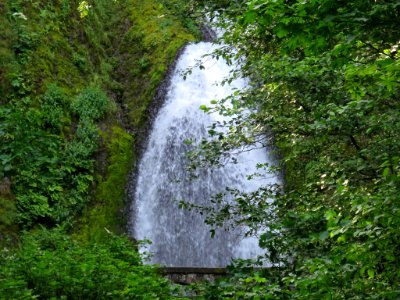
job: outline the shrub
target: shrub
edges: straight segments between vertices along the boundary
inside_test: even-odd
[[[26,297],[32,297],[44,299],[54,298],[62,299],[171,299],[171,291],[169,282],[157,274],[157,270],[151,266],[142,264],[140,255],[127,238],[110,235],[108,240],[100,244],[80,244],[70,238],[59,229],[49,230],[42,229],[34,233],[27,233],[23,238],[21,248],[15,252],[3,250],[0,254],[0,263],[2,267],[0,271],[0,294],[3,299],[20,299]]]
[[[75,98],[73,100],[71,104],[71,111],[78,115],[80,119],[85,119],[95,121],[101,118],[111,107],[110,101],[107,96],[104,92],[97,88],[86,88]]]
[[[47,87],[46,92],[41,99],[41,106],[42,114],[45,124],[51,127],[52,131],[55,133],[59,133],[61,129],[65,122],[64,110],[66,105],[66,98],[63,92],[60,88],[53,84],[52,84]]]

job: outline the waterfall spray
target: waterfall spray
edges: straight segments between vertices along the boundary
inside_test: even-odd
[[[216,46],[207,42],[188,45],[177,62],[163,107],[159,111],[152,128],[146,149],[140,162],[136,184],[132,218],[133,230],[136,239],[148,239],[153,241],[148,250],[153,254],[151,262],[167,266],[220,267],[228,265],[232,258],[251,258],[263,252],[258,246],[256,238],[243,237],[239,229],[230,231],[218,230],[212,239],[210,229],[204,222],[204,217],[198,213],[178,208],[178,201],[183,200],[192,202],[199,205],[207,205],[214,194],[224,191],[227,186],[250,192],[254,191],[262,185],[276,182],[277,178],[249,181],[246,176],[255,173],[257,163],[268,163],[268,153],[264,148],[240,154],[237,164],[229,164],[220,168],[205,170],[197,180],[190,180],[185,167],[187,160],[185,154],[191,147],[183,142],[188,139],[199,140],[207,136],[208,126],[224,117],[216,113],[208,114],[199,109],[200,105],[209,104],[211,100],[224,98],[230,95],[234,89],[244,89],[248,81],[242,78],[236,79],[230,84],[223,85],[217,84],[229,75],[231,68],[225,61],[209,58],[203,63],[204,69],[193,69],[191,74],[185,79],[180,75],[182,71],[193,65],[206,54],[212,52]]]

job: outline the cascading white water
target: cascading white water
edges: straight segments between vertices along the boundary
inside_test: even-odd
[[[224,119],[218,114],[206,114],[198,108],[203,104],[209,105],[212,99],[221,99],[231,94],[234,88],[240,89],[245,87],[248,82],[244,79],[237,79],[230,85],[217,85],[221,80],[229,75],[231,69],[223,60],[207,59],[204,63],[205,70],[196,69],[184,80],[180,74],[182,70],[194,65],[205,54],[212,52],[216,47],[210,43],[203,42],[187,46],[178,60],[164,104],[154,122],[147,146],[140,163],[136,182],[133,221],[135,239],[150,239],[152,243],[148,249],[153,255],[151,262],[167,266],[216,267],[229,265],[231,258],[251,258],[261,253],[256,238],[243,238],[239,229],[230,232],[219,230],[212,239],[209,228],[200,214],[178,208],[178,201],[183,200],[199,204],[207,204],[213,194],[224,191],[226,187],[235,187],[247,192],[255,190],[261,185],[276,182],[276,178],[248,181],[246,176],[256,172],[256,163],[266,163],[268,155],[265,149],[255,150],[239,155],[237,164],[230,164],[222,168],[205,170],[199,178],[191,182],[185,169],[186,160],[185,154],[189,146],[183,142],[188,139],[199,140],[207,135],[208,128],[214,121]]]

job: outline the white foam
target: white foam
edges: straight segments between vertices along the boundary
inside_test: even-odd
[[[205,171],[198,180],[190,181],[185,170],[185,154],[189,146],[184,144],[184,140],[192,138],[197,140],[207,136],[207,127],[215,121],[223,121],[225,117],[215,113],[207,114],[199,109],[200,105],[210,105],[210,100],[226,98],[236,89],[244,89],[247,84],[247,79],[236,79],[231,84],[222,86],[218,83],[229,75],[231,68],[222,60],[207,58],[204,63],[205,70],[195,68],[185,81],[180,72],[193,65],[206,54],[212,52],[217,47],[209,43],[202,43],[188,45],[178,61],[165,102],[155,120],[147,148],[140,163],[135,196],[134,232],[137,239],[149,239],[153,242],[148,249],[154,254],[151,262],[169,266],[226,266],[232,258],[250,258],[262,253],[256,238],[243,238],[238,231],[228,232],[219,229],[214,238],[210,238],[210,229],[198,213],[178,209],[176,200],[187,200],[201,205],[208,204],[211,195],[223,191],[226,186],[237,188],[248,192],[253,191],[263,185],[276,182],[278,178],[248,181],[245,176],[257,172],[256,163],[268,163],[268,155],[265,149],[256,150],[239,155],[237,164],[218,169]]]

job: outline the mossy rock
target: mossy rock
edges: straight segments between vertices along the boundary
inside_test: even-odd
[[[107,155],[107,168],[105,176],[98,176],[98,183],[97,185],[95,199],[85,212],[81,220],[79,228],[75,234],[78,239],[87,240],[100,240],[107,237],[107,231],[111,231],[115,233],[121,233],[125,230],[126,217],[123,210],[125,206],[125,188],[132,165],[134,157],[133,150],[133,144],[134,140],[132,136],[124,131],[121,127],[114,126],[109,130],[101,132],[102,139],[106,149]]]

